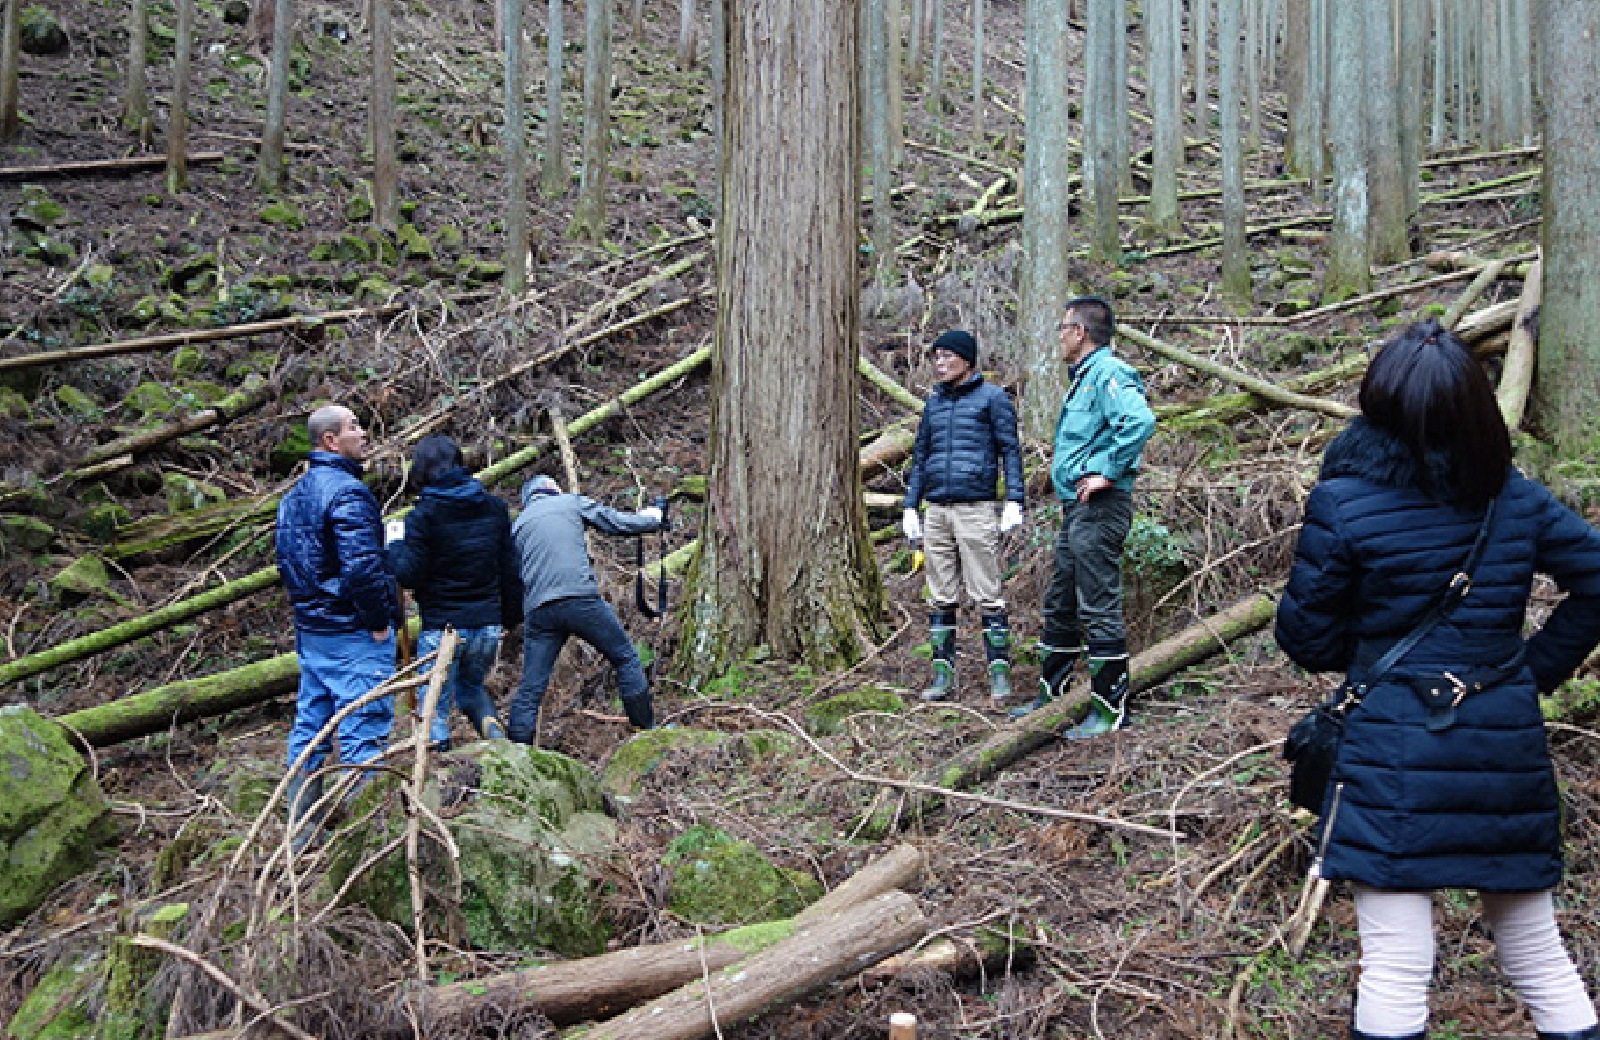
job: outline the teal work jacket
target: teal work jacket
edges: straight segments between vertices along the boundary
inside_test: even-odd
[[[1100,346],[1070,370],[1071,383],[1064,397],[1056,426],[1052,478],[1057,495],[1063,502],[1074,500],[1077,480],[1094,473],[1104,477],[1118,488],[1131,491],[1138,468],[1141,450],[1155,429],[1155,418],[1145,398],[1144,386],[1137,370],[1115,356],[1109,346]]]

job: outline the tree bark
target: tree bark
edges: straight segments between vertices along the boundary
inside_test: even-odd
[[[1243,188],[1243,157],[1240,136],[1240,5],[1250,0],[1217,0],[1219,61],[1218,102],[1220,118],[1222,208],[1223,218],[1222,291],[1237,306],[1244,309],[1251,302],[1252,288],[1245,227],[1247,218]]]
[[[544,151],[540,182],[541,193],[546,196],[557,196],[566,192],[570,179],[564,156],[563,69],[563,0],[549,0],[547,7],[547,51],[546,96]]]
[[[504,259],[506,270],[503,286],[507,299],[518,299],[526,292],[529,252],[527,185],[525,91],[523,68],[523,0],[501,0],[504,31],[502,45],[504,64],[504,144],[507,175]],[[553,117],[560,120],[558,110]]]
[[[1162,237],[1175,236],[1181,231],[1177,180],[1177,169],[1183,159],[1180,104],[1181,40],[1180,34],[1181,0],[1148,0],[1146,11],[1146,43],[1150,73],[1150,104],[1152,115],[1152,145],[1149,223]],[[1030,119],[1028,125],[1031,136],[1035,126]]]
[[[1334,302],[1367,292],[1370,286],[1369,219],[1366,136],[1366,97],[1368,90],[1365,53],[1367,46],[1363,4],[1347,0],[1332,3],[1332,47],[1330,103],[1329,107],[1333,149],[1333,216],[1323,288],[1323,302]]]
[[[1392,41],[1394,28],[1390,0],[1365,0],[1366,18],[1365,74],[1362,89],[1366,104],[1369,262],[1392,265],[1410,257],[1406,183],[1407,171],[1403,170],[1399,107],[1401,102],[1398,71]],[[1407,58],[1414,63],[1416,55]]]
[[[180,194],[187,189],[187,132],[191,63],[193,46],[194,0],[175,0],[177,26],[175,37],[174,79],[169,108],[165,185],[168,195]]]
[[[612,0],[586,0],[586,13],[584,100],[583,165],[580,179],[579,194],[568,230],[568,237],[592,243],[604,241],[606,229],[606,186],[607,180],[611,62],[611,20]]]
[[[1600,443],[1600,336],[1600,257],[1594,246],[1600,239],[1600,158],[1594,146],[1600,139],[1600,104],[1596,104],[1595,85],[1600,82],[1600,6],[1589,0],[1543,0],[1539,5],[1544,145],[1542,250],[1546,300],[1540,310],[1538,369],[1533,402],[1540,427],[1549,433],[1561,454],[1574,458],[1594,460]]]
[[[679,69],[686,70],[694,66],[696,59],[696,0],[679,0],[679,27],[676,52],[676,62]]]
[[[985,151],[985,93],[984,89],[986,52],[986,0],[971,0],[973,48],[971,86],[972,102],[972,145],[975,152],[980,153]]]
[[[852,975],[913,944],[927,932],[928,924],[910,895],[891,891],[864,905],[822,920],[780,943],[711,975],[707,982],[696,981],[660,999],[583,1032],[584,1040],[621,1040],[648,1036],[653,1040],[694,1040],[718,1034],[720,1026],[745,1022],[844,976]]]
[[[19,105],[20,55],[20,11],[22,0],[6,0],[3,19],[0,23],[0,143],[15,140],[20,128]]]
[[[1066,387],[1057,328],[1065,303],[1071,296],[1069,260],[1071,249],[1069,144],[1071,137],[1068,113],[1070,59],[1067,52],[1068,26],[1061,4],[1055,0],[1025,0],[1026,73],[1023,194],[1022,262],[1019,323],[1023,354],[1029,375],[1022,400],[1022,426],[1027,435],[1037,438],[1050,437]]]
[[[872,173],[872,195],[870,237],[873,248],[874,282],[881,287],[891,286],[896,282],[894,221],[891,195],[894,164],[890,125],[891,116],[889,100],[890,27],[887,0],[865,0],[863,7],[867,38],[865,58],[867,91],[865,108],[868,114],[868,135]]]
[[[393,234],[399,227],[398,158],[396,152],[396,113],[392,0],[369,0],[371,13],[372,57],[371,103],[368,126],[374,159],[373,174],[373,221],[375,227]]]
[[[1116,111],[1116,47],[1126,45],[1126,40],[1115,40],[1116,8],[1123,5],[1124,0],[1098,0],[1089,6],[1085,48],[1086,83],[1084,104],[1083,163],[1084,203],[1090,225],[1090,258],[1113,265],[1120,261],[1121,239],[1117,200]]]
[[[696,678],[715,676],[751,647],[765,643],[777,657],[832,668],[858,660],[881,615],[882,593],[862,514],[856,440],[859,423],[856,381],[858,312],[856,269],[860,154],[856,81],[857,9],[823,0],[751,0],[728,6],[729,57],[718,247],[718,300],[712,382],[707,511],[698,570],[688,592],[686,634],[680,641],[679,667]],[[808,349],[798,358],[792,335],[804,329]]]
[[[272,44],[269,60],[268,89],[261,146],[258,154],[257,183],[260,189],[269,193],[281,192],[285,186],[285,165],[286,105],[294,12],[294,0],[275,0],[273,5]]]
[[[1209,36],[1208,23],[1209,6],[1216,0],[1192,0],[1191,8],[1192,20],[1190,39],[1190,53],[1192,69],[1193,106],[1193,117],[1195,136],[1203,140],[1209,138],[1209,90],[1207,81]]]
[[[148,19],[147,0],[129,0],[129,32],[128,62],[121,115],[124,128],[138,135],[141,142],[149,138],[150,119],[147,84]]]

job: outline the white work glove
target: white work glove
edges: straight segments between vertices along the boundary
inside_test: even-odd
[[[908,508],[903,512],[902,529],[904,534],[907,539],[914,541],[920,540],[922,536],[922,528],[917,510]]]
[[[405,521],[401,519],[387,521],[385,528],[385,548],[389,547],[395,542],[405,539]]]
[[[1023,513],[1021,504],[1015,501],[1006,501],[1003,506],[999,522],[999,529],[1001,534],[1005,534],[1020,526],[1023,521]]]
[[[639,510],[637,515],[651,519],[659,524],[663,516],[662,510],[654,506],[648,506]]]

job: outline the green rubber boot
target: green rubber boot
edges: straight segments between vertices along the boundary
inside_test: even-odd
[[[1038,646],[1041,660],[1039,692],[1031,702],[1012,708],[1008,713],[1011,718],[1019,719],[1043,707],[1066,689],[1075,665],[1085,652],[1085,648],[1080,644],[1068,645],[1053,645],[1042,640]]]
[[[1088,667],[1091,680],[1091,693],[1088,713],[1082,721],[1061,735],[1068,739],[1087,739],[1120,729],[1124,724],[1129,680],[1128,675],[1128,659],[1126,654],[1112,657],[1089,656]]]
[[[991,698],[997,701],[1007,700],[1012,694],[1010,675],[1011,665],[1009,653],[1011,644],[1011,634],[1006,613],[1001,612],[983,616],[983,631]]]
[[[932,655],[933,677],[932,683],[919,694],[921,700],[931,702],[946,699],[956,691],[955,660],[956,614],[952,611],[938,611],[930,614],[929,642]]]

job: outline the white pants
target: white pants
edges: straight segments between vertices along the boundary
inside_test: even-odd
[[[1426,1027],[1428,989],[1435,961],[1431,893],[1384,891],[1357,884],[1353,888],[1359,924],[1361,952],[1354,1028],[1373,1037],[1403,1037],[1421,1033]],[[1557,931],[1551,892],[1481,894],[1484,921],[1494,939],[1501,966],[1529,1008],[1537,1031],[1575,1032],[1596,1024],[1596,1011]]]

